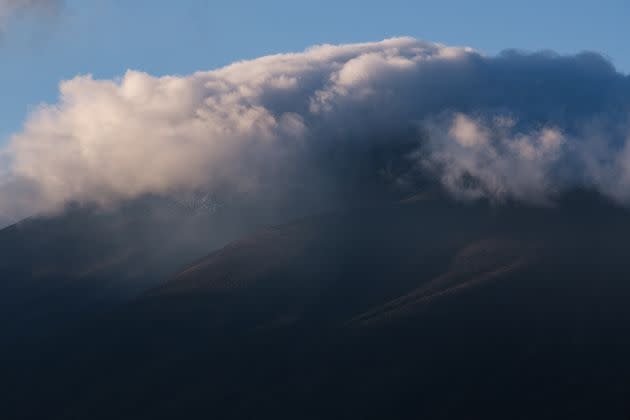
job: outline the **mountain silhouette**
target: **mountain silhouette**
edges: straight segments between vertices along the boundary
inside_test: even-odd
[[[90,307],[91,316],[39,339],[36,345],[25,345],[7,361],[4,394],[9,418],[432,418],[504,419],[625,418],[628,414],[630,337],[625,333],[630,319],[630,252],[627,246],[630,229],[630,212],[590,193],[578,192],[561,197],[555,206],[534,207],[512,204],[464,203],[438,198],[360,207],[303,218],[286,224],[262,228],[204,256],[194,257],[167,281],[137,283],[133,292],[97,310]],[[91,278],[98,287],[118,289],[132,280],[109,268],[103,279]],[[20,293],[42,289],[29,276]],[[51,250],[62,242],[53,239],[41,247]],[[16,230],[15,226],[2,236],[4,242]],[[159,254],[147,267],[158,267]]]

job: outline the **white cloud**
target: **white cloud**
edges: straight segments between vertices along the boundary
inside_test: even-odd
[[[562,188],[561,180],[554,175],[555,166],[560,165],[560,159],[570,153],[563,149],[566,145],[566,138],[558,128],[547,127],[522,133],[514,130],[514,123],[504,124],[505,118],[496,118],[492,121],[474,120],[462,114],[457,114],[452,117],[452,123],[430,125],[424,152],[419,155],[422,166],[439,177],[444,186],[455,195],[468,198],[489,197],[500,199],[512,197],[521,200],[541,203],[547,200],[550,194]]]
[[[488,58],[469,48],[448,47],[403,37],[373,43],[316,46],[298,54],[281,54],[235,63],[221,69],[184,76],[157,77],[131,70],[118,80],[95,80],[88,75],[61,82],[59,103],[44,105],[29,115],[22,130],[14,135],[5,153],[11,165],[0,192],[0,212],[22,215],[57,208],[69,200],[111,202],[150,193],[165,194],[185,189],[206,189],[251,194],[289,196],[298,190],[316,195],[343,186],[351,189],[380,171],[382,162],[372,157],[376,150],[388,159],[404,163],[393,184],[406,184],[421,170],[422,176],[437,177],[452,193],[467,197],[487,196],[543,202],[556,191],[579,185],[593,186],[620,200],[630,200],[630,152],[627,146],[630,109],[630,82],[601,57],[592,53],[570,56],[511,52]]]
[[[457,114],[449,131],[449,134],[461,145],[468,148],[478,146],[486,147],[489,135],[486,129],[482,126],[463,114]]]

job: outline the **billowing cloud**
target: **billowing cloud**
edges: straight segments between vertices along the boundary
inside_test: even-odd
[[[547,200],[550,194],[570,185],[564,183],[554,171],[564,164],[559,160],[568,155],[566,137],[560,129],[553,126],[549,127],[533,128],[525,132],[519,132],[513,129],[517,122],[508,117],[495,116],[493,120],[487,121],[472,118],[463,114],[455,114],[443,125],[430,125],[426,142],[426,154],[419,154],[419,158],[424,168],[436,174],[447,189],[456,195],[467,198],[476,198],[489,196],[497,198],[510,197],[525,201],[538,202]],[[565,181],[571,183],[571,179]]]
[[[620,201],[630,202],[630,80],[597,53],[562,56],[547,52],[536,53],[506,52],[489,58],[470,48],[450,47],[402,37],[373,43],[316,46],[301,53],[269,56],[187,76],[156,77],[134,70],[115,80],[97,80],[85,75],[61,83],[59,103],[41,106],[28,116],[22,131],[13,135],[4,155],[9,167],[0,190],[0,211],[19,215],[56,208],[69,200],[111,202],[150,193],[162,194],[199,189],[271,196],[312,195],[369,188],[375,184],[389,188],[419,188],[418,179],[439,181],[447,190],[460,197],[486,197],[544,202],[565,189],[583,186],[595,188]]]

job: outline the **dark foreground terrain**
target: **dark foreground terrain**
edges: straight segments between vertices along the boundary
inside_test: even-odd
[[[72,323],[60,317],[53,330],[20,342],[4,352],[2,383],[2,418],[93,419],[215,418],[264,419],[390,418],[469,419],[630,419],[630,213],[586,194],[574,194],[554,207],[537,209],[514,206],[469,205],[442,200],[422,200],[328,214],[258,231],[189,264],[166,282],[146,281],[125,299],[111,300],[89,311],[73,306]],[[45,316],[65,293],[55,278],[58,289],[54,294],[38,294],[38,306]],[[27,318],[33,306],[14,307],[12,315]],[[11,284],[20,284],[20,266],[12,265]],[[19,330],[21,324],[6,319],[7,331]],[[114,270],[107,274],[110,284],[122,281]],[[80,299],[85,291],[73,289],[73,299]],[[12,233],[0,232],[0,244]],[[29,295],[26,285],[15,296]],[[89,281],[101,285],[104,278],[94,277]],[[146,273],[151,264],[138,265]],[[0,273],[5,288],[9,279]]]

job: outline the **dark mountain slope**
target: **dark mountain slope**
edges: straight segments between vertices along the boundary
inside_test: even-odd
[[[181,203],[158,197],[146,197],[109,209],[73,206],[56,215],[29,219],[0,231],[0,324],[1,338],[4,344],[0,356],[24,341],[33,342],[88,319],[157,285],[195,259],[252,229],[244,220],[249,220],[245,214],[242,218],[221,209],[197,208],[190,202]]]
[[[630,229],[629,213],[587,196],[569,198],[556,208],[536,209],[426,202],[351,212],[306,220],[267,230],[233,243],[190,266],[173,279],[83,330],[49,341],[10,369],[11,388],[4,394],[12,416],[58,418],[460,418],[490,419],[627,418],[630,387],[630,336],[625,333],[630,322],[630,261],[626,244]]]

